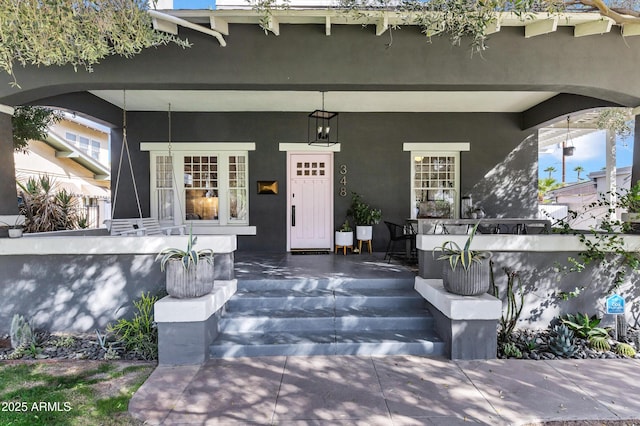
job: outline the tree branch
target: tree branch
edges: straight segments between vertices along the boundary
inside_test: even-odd
[[[577,2],[587,6],[597,8],[601,15],[613,19],[617,24],[621,24],[635,22],[640,22],[640,14],[634,11],[632,17],[628,12],[633,12],[626,9],[616,9],[610,8],[601,0],[580,0]]]

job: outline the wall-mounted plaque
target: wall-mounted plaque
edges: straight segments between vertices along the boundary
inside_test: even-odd
[[[278,181],[257,181],[257,190],[258,194],[277,194],[278,192]]]

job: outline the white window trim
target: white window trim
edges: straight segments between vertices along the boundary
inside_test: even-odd
[[[470,143],[464,142],[459,142],[437,143],[430,142],[428,143],[403,143],[403,151],[425,151],[448,152],[459,152],[470,151]]]
[[[459,218],[460,214],[460,179],[461,175],[460,158],[460,152],[466,151],[470,151],[470,143],[459,142],[455,143],[403,143],[403,151],[411,151],[411,159],[410,210],[410,217],[414,219],[417,217],[415,202],[415,163],[414,158],[417,156],[454,156],[456,164],[454,192],[455,190],[455,200],[453,208],[453,214],[454,218]]]
[[[176,179],[180,179],[183,173],[183,157],[193,152],[205,155],[211,153],[227,156],[240,155],[246,155],[247,164],[246,176],[247,180],[247,196],[250,190],[249,175],[248,152],[256,150],[255,143],[249,142],[196,143],[182,142],[171,145],[167,142],[141,142],[140,151],[148,151],[150,155],[150,192],[151,212],[157,216],[157,193],[155,184],[156,172],[156,156],[168,156],[170,145],[173,158],[173,165]],[[248,225],[249,217],[247,223],[230,220],[220,222],[220,215],[217,221],[187,221],[181,217],[181,205],[184,211],[185,196],[184,185],[181,192],[179,184],[174,183],[173,191],[178,187],[177,202],[182,203],[174,205],[174,224],[192,223],[194,232],[200,234],[222,235],[226,234],[245,235],[256,235],[256,227]],[[220,197],[219,211],[222,211],[228,201],[228,197]],[[228,164],[224,168],[227,174],[224,178],[228,179]],[[225,171],[218,169],[219,177]]]
[[[327,147],[321,146],[310,145],[307,143],[279,143],[279,151],[292,152],[298,152],[302,153],[307,152],[340,152],[341,148],[341,144],[339,143]]]
[[[205,143],[181,142],[179,143],[171,143],[171,152],[196,151],[200,152],[215,151],[256,151],[255,143],[251,142],[235,142]],[[140,151],[155,151],[168,153],[170,144],[167,142],[142,142],[140,145]]]

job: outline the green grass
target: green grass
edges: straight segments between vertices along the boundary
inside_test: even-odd
[[[127,413],[128,402],[133,394],[147,378],[153,369],[152,364],[126,366],[122,368],[121,364],[105,362],[100,363],[77,362],[48,364],[40,363],[29,363],[0,365],[0,422],[1,426],[71,425],[126,425],[137,424]]]

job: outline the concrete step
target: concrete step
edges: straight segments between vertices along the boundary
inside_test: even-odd
[[[317,355],[385,355],[398,354],[440,356],[444,355],[444,342],[431,330],[391,330],[389,331],[323,332],[308,332],[236,333],[222,333],[219,337],[211,346],[211,356],[216,357],[298,356]]]
[[[380,289],[413,289],[415,277],[411,275],[407,275],[399,278],[368,278],[364,279],[360,278],[343,277],[339,278],[311,278],[279,279],[267,279],[239,280],[238,285],[238,291],[252,291],[283,290],[293,290],[302,291],[325,290]]]
[[[329,330],[349,331],[368,330],[425,330],[433,327],[434,323],[431,314],[424,308],[399,310],[394,308],[359,308],[352,307],[339,309],[329,308],[303,309],[273,309],[263,308],[252,311],[243,311],[239,312],[229,311],[220,319],[219,325],[220,329],[230,333],[247,332],[297,331],[306,330],[310,331]]]
[[[309,309],[361,307],[366,308],[384,308],[390,306],[390,302],[393,301],[393,306],[400,310],[404,309],[421,308],[424,304],[424,299],[413,289],[370,289],[334,290],[318,289],[307,291],[278,289],[280,290],[254,291],[240,291],[228,302],[227,309],[231,311],[252,311],[260,309]]]
[[[444,356],[444,345],[434,330],[434,319],[424,305],[424,298],[414,290],[414,277],[401,275],[398,279],[306,278],[275,280],[242,280],[238,282],[238,291],[227,303],[226,310],[218,322],[219,335],[210,348],[212,357],[268,356],[285,355],[373,355],[406,354]]]

